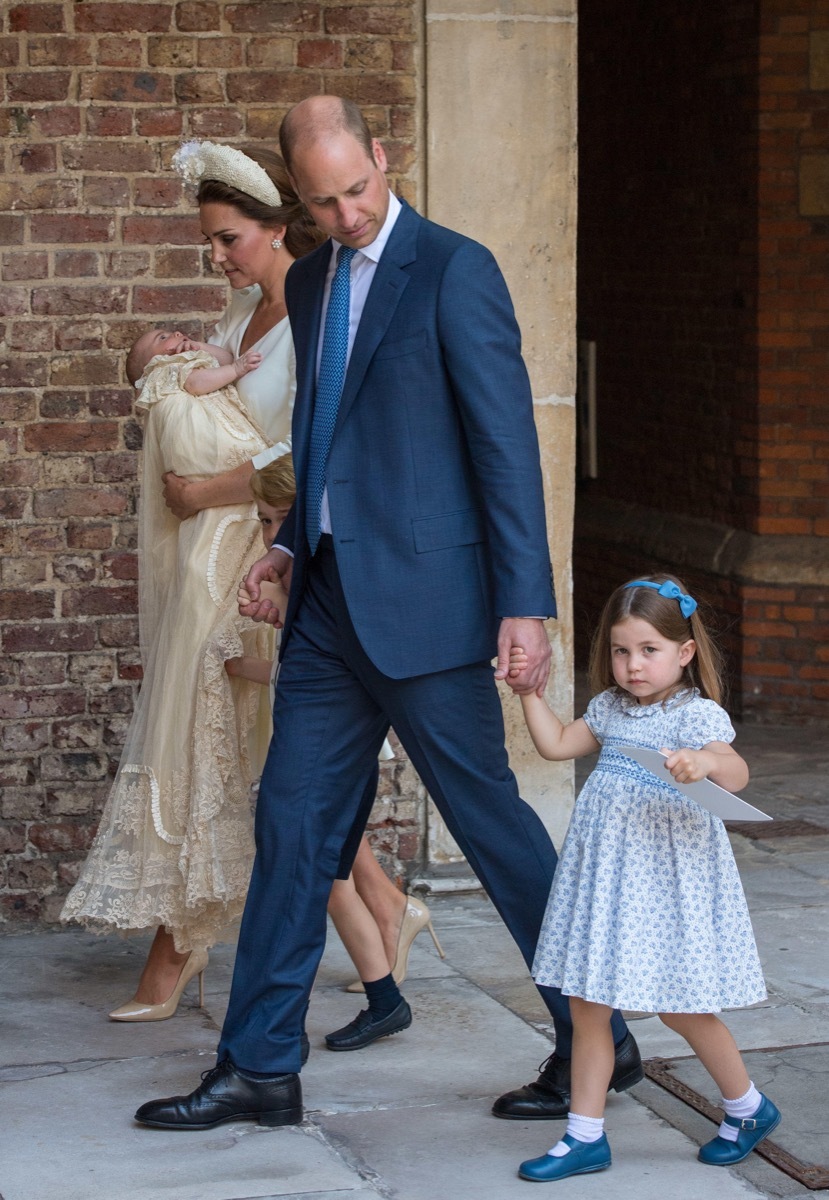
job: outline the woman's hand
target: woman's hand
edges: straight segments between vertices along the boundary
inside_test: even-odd
[[[193,516],[200,511],[199,507],[192,493],[192,483],[187,479],[169,471],[162,475],[163,493],[165,504],[179,520],[183,521]]]

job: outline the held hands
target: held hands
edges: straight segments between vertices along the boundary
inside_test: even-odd
[[[292,559],[285,551],[272,547],[268,553],[254,563],[241,585],[237,594],[238,605],[240,614],[255,621],[268,623],[278,628],[282,628],[285,605],[283,598],[277,603],[265,593],[263,585],[267,582],[273,585],[280,585],[280,592],[284,598],[284,581],[289,578]]]
[[[505,680],[510,688],[518,695],[534,692],[541,697],[546,685],[550,668],[551,650],[542,619],[535,618],[504,618],[501,622],[498,638],[498,659],[495,674],[496,680]],[[513,661],[513,651],[517,655]]]

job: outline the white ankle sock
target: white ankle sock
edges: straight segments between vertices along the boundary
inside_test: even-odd
[[[592,1143],[599,1140],[603,1134],[604,1118],[592,1118],[569,1112],[566,1133],[582,1143]],[[561,1139],[548,1153],[554,1157],[561,1157],[570,1152],[571,1147]]]
[[[757,1112],[762,1102],[762,1096],[751,1081],[749,1088],[744,1095],[735,1099],[722,1098],[722,1106],[727,1116],[738,1119],[749,1118]],[[738,1129],[724,1121],[719,1128],[718,1135],[727,1141],[736,1142],[739,1133]]]

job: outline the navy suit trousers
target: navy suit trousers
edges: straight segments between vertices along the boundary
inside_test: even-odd
[[[219,1048],[219,1059],[229,1057],[240,1068],[270,1074],[300,1070],[299,1040],[311,989],[325,943],[327,902],[332,882],[358,844],[353,834],[365,827],[373,797],[366,785],[376,771],[378,751],[391,724],[452,833],[513,936],[527,964],[531,965],[556,863],[556,852],[539,817],[519,796],[504,745],[503,719],[491,662],[481,662],[438,673],[397,680],[381,674],[362,650],[350,621],[330,540],[324,538],[313,560],[278,676],[273,737],[260,786],[256,818],[257,852],[241,928],[230,1000]],[[554,1020],[558,1052],[569,1057],[571,1033],[568,1002],[557,989],[539,988]],[[613,1036],[618,1043],[626,1029],[617,1014]]]

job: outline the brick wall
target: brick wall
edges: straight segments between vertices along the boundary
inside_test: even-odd
[[[584,0],[580,7],[580,129],[579,334],[597,342],[599,479],[581,484],[576,508],[575,599],[581,655],[598,608],[611,589],[635,572],[674,568],[722,606],[736,711],[758,720],[827,721],[829,711],[829,447],[829,302],[824,267],[829,241],[829,8],[823,0],[747,0],[719,6],[632,3],[618,22],[612,0]],[[579,512],[607,502],[640,506],[638,525],[619,532],[625,544],[610,549],[590,517],[580,523]],[[710,521],[710,558],[695,553],[695,521]],[[750,553],[738,562],[725,546],[752,539]]]
[[[274,142],[282,114],[295,101],[320,90],[356,98],[387,147],[395,189],[413,200],[416,180],[415,97],[416,30],[412,0],[379,5],[331,0],[292,2],[35,2],[5,5],[0,42],[5,104],[0,120],[4,144],[0,190],[0,419],[0,785],[0,921],[54,916],[91,837],[114,771],[141,670],[137,652],[135,532],[136,484],[141,437],[123,370],[123,350],[147,324],[168,319],[201,337],[228,299],[228,289],[204,259],[196,216],[168,162],[182,138]],[[387,861],[398,875],[418,853],[415,776],[400,762],[386,769],[375,821]]]

